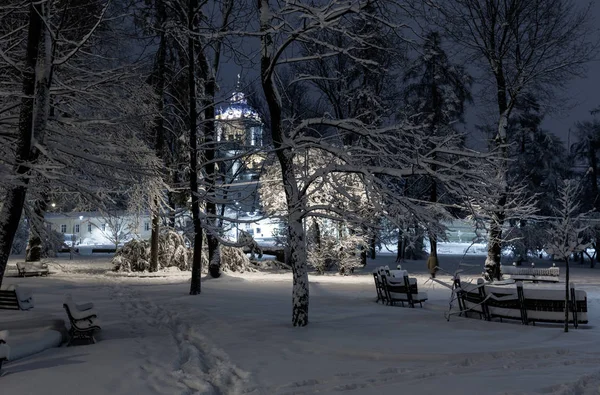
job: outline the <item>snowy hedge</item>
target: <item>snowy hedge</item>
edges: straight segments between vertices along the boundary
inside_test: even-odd
[[[159,241],[158,260],[159,268],[176,267],[182,270],[191,270],[193,251],[191,248],[186,247],[186,241],[185,237],[174,231],[170,230],[160,234]],[[128,242],[120,249],[115,254],[111,262],[113,265],[113,270],[119,272],[138,272],[149,271],[150,267],[150,240],[137,240],[135,239]],[[225,271],[247,271],[255,270],[252,266],[249,259],[240,248],[228,247],[221,247],[221,269]],[[208,250],[204,248],[202,254],[202,270],[205,274],[208,270]]]
[[[160,234],[159,239],[158,260],[159,268],[172,267],[177,267],[181,270],[191,270],[190,266],[192,261],[192,249],[186,247],[185,238],[176,232],[170,230]],[[113,265],[113,271],[135,272],[140,271],[148,271],[150,268],[150,241],[134,239],[124,244],[125,245],[117,251],[111,262]],[[207,259],[203,253],[203,267],[207,266]]]

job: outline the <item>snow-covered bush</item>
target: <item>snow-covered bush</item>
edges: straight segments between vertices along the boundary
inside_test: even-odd
[[[256,271],[252,265],[250,260],[247,256],[242,249],[234,247],[222,246],[221,249],[221,269],[224,271],[242,272],[247,271]]]
[[[369,245],[363,236],[353,235],[345,236],[340,239],[327,235],[321,237],[319,244],[314,244],[308,251],[308,263],[313,267],[321,274],[327,271],[336,270],[341,274],[347,274],[351,272],[353,268],[361,266],[361,256],[360,258],[361,249],[366,249]]]
[[[159,239],[158,259],[159,267],[177,267],[181,270],[189,270],[192,259],[192,250],[186,246],[186,241],[184,237],[176,232],[169,230],[160,234]],[[116,252],[112,262],[114,271],[148,271],[150,268],[150,240],[133,240],[128,242],[120,249]],[[207,261],[206,254],[202,254],[202,264],[203,268],[207,268]]]
[[[159,268],[172,267],[176,267],[182,270],[191,270],[192,256],[193,250],[187,247],[186,238],[182,235],[172,230],[168,230],[160,234],[159,239],[159,245],[158,258]],[[150,240],[143,240],[134,239],[124,244],[125,245],[116,252],[112,262],[114,271],[134,272],[150,270]],[[249,259],[241,248],[223,246],[221,249],[221,269],[225,271],[237,271],[241,272],[255,270]],[[202,272],[207,274],[208,268],[208,253],[205,241],[202,253]]]

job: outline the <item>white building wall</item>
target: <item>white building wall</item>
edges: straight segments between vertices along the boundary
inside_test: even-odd
[[[96,213],[89,213],[81,212],[67,214],[51,213],[47,214],[45,218],[46,223],[51,229],[59,232],[65,234],[65,241],[70,241],[74,239],[75,245],[114,245],[110,239],[111,230],[110,225],[106,219]],[[124,215],[124,220],[129,230],[130,236],[126,239],[138,238],[145,239],[149,239],[151,234],[151,227],[150,218],[147,214],[137,217],[129,215]]]

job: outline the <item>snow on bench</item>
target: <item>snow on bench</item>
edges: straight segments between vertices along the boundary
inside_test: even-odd
[[[554,266],[549,268],[535,268],[532,263],[532,267],[522,267],[501,265],[501,270],[502,274],[508,276],[507,278],[513,279],[519,281],[548,282],[559,282],[559,275],[560,273],[559,268]]]
[[[565,289],[561,286],[548,285],[542,286],[517,282],[513,284],[502,284],[487,283],[482,279],[478,279],[478,284],[471,284],[461,283],[458,275],[454,282],[460,310],[467,316],[471,312],[475,312],[482,318],[489,320],[493,318],[520,320],[522,324],[527,325],[531,323],[541,322],[562,323],[565,318]],[[576,326],[588,323],[587,312],[587,295],[585,291],[575,289],[574,285],[570,283],[570,298],[568,307],[569,315],[569,322]]]
[[[414,307],[415,303],[419,303],[422,308],[422,302],[427,300],[427,293],[419,293],[416,278],[409,278],[407,270],[390,270],[388,266],[379,268],[373,272],[377,294],[377,303],[379,300],[393,306],[398,301],[404,307],[404,301],[408,303],[410,307]]]
[[[27,275],[34,275],[38,276],[45,275],[47,276],[49,273],[48,264],[37,261],[35,262],[17,262],[16,267],[17,265],[18,274],[20,277],[24,277]]]
[[[17,285],[10,285],[4,290],[0,290],[0,309],[28,310],[34,307],[33,302],[33,298],[30,292],[24,290]]]
[[[73,300],[71,294],[66,294],[64,301],[63,306],[68,316],[71,326],[69,333],[69,339],[68,346],[72,345],[74,340],[85,340],[90,343],[95,343],[96,341],[93,335],[95,330],[100,330],[99,322],[97,314],[93,308],[93,303],[76,304]]]

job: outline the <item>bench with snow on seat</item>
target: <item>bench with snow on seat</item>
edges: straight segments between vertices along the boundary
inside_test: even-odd
[[[532,262],[532,267],[517,267],[515,262],[512,266],[502,265],[500,267],[503,278],[512,279],[516,281],[548,282],[559,282],[559,276],[560,272],[559,268],[554,265],[548,268],[536,268]]]
[[[2,374],[2,363],[10,358],[10,347],[6,343],[9,333],[7,330],[3,330],[5,331],[0,331],[0,377]]]
[[[381,291],[385,300],[388,305],[394,305],[399,301],[403,307],[406,301],[410,307],[414,308],[415,303],[419,303],[422,308],[422,302],[427,300],[427,293],[419,293],[416,278],[409,278],[409,273],[405,270],[391,270],[386,266],[378,269],[376,278],[380,281]]]
[[[17,262],[16,264],[18,272],[18,277],[24,277],[28,275],[33,276],[39,276],[48,275],[49,273],[48,264],[37,261],[35,262]]]
[[[94,332],[101,329],[99,325],[99,321],[96,312],[93,308],[93,303],[76,304],[70,295],[66,295],[63,306],[68,316],[71,327],[69,330],[69,337],[68,346],[72,345],[75,340],[84,340],[90,343],[95,343]]]
[[[508,281],[496,283],[487,283],[482,279],[478,279],[478,284],[462,283],[457,275],[455,279],[455,290],[460,310],[460,314],[464,313],[467,318],[472,311],[488,321],[495,318],[520,320],[525,325],[538,322],[557,323],[563,323],[565,319],[565,291],[564,286],[528,284]],[[575,289],[574,285],[570,284],[568,309],[569,315],[569,321],[576,329],[579,324],[588,324],[587,309],[587,295],[585,291]]]
[[[17,285],[12,285],[8,286],[5,290],[0,290],[0,309],[19,310],[28,310],[34,307],[33,302],[33,298],[30,292],[24,290]]]

